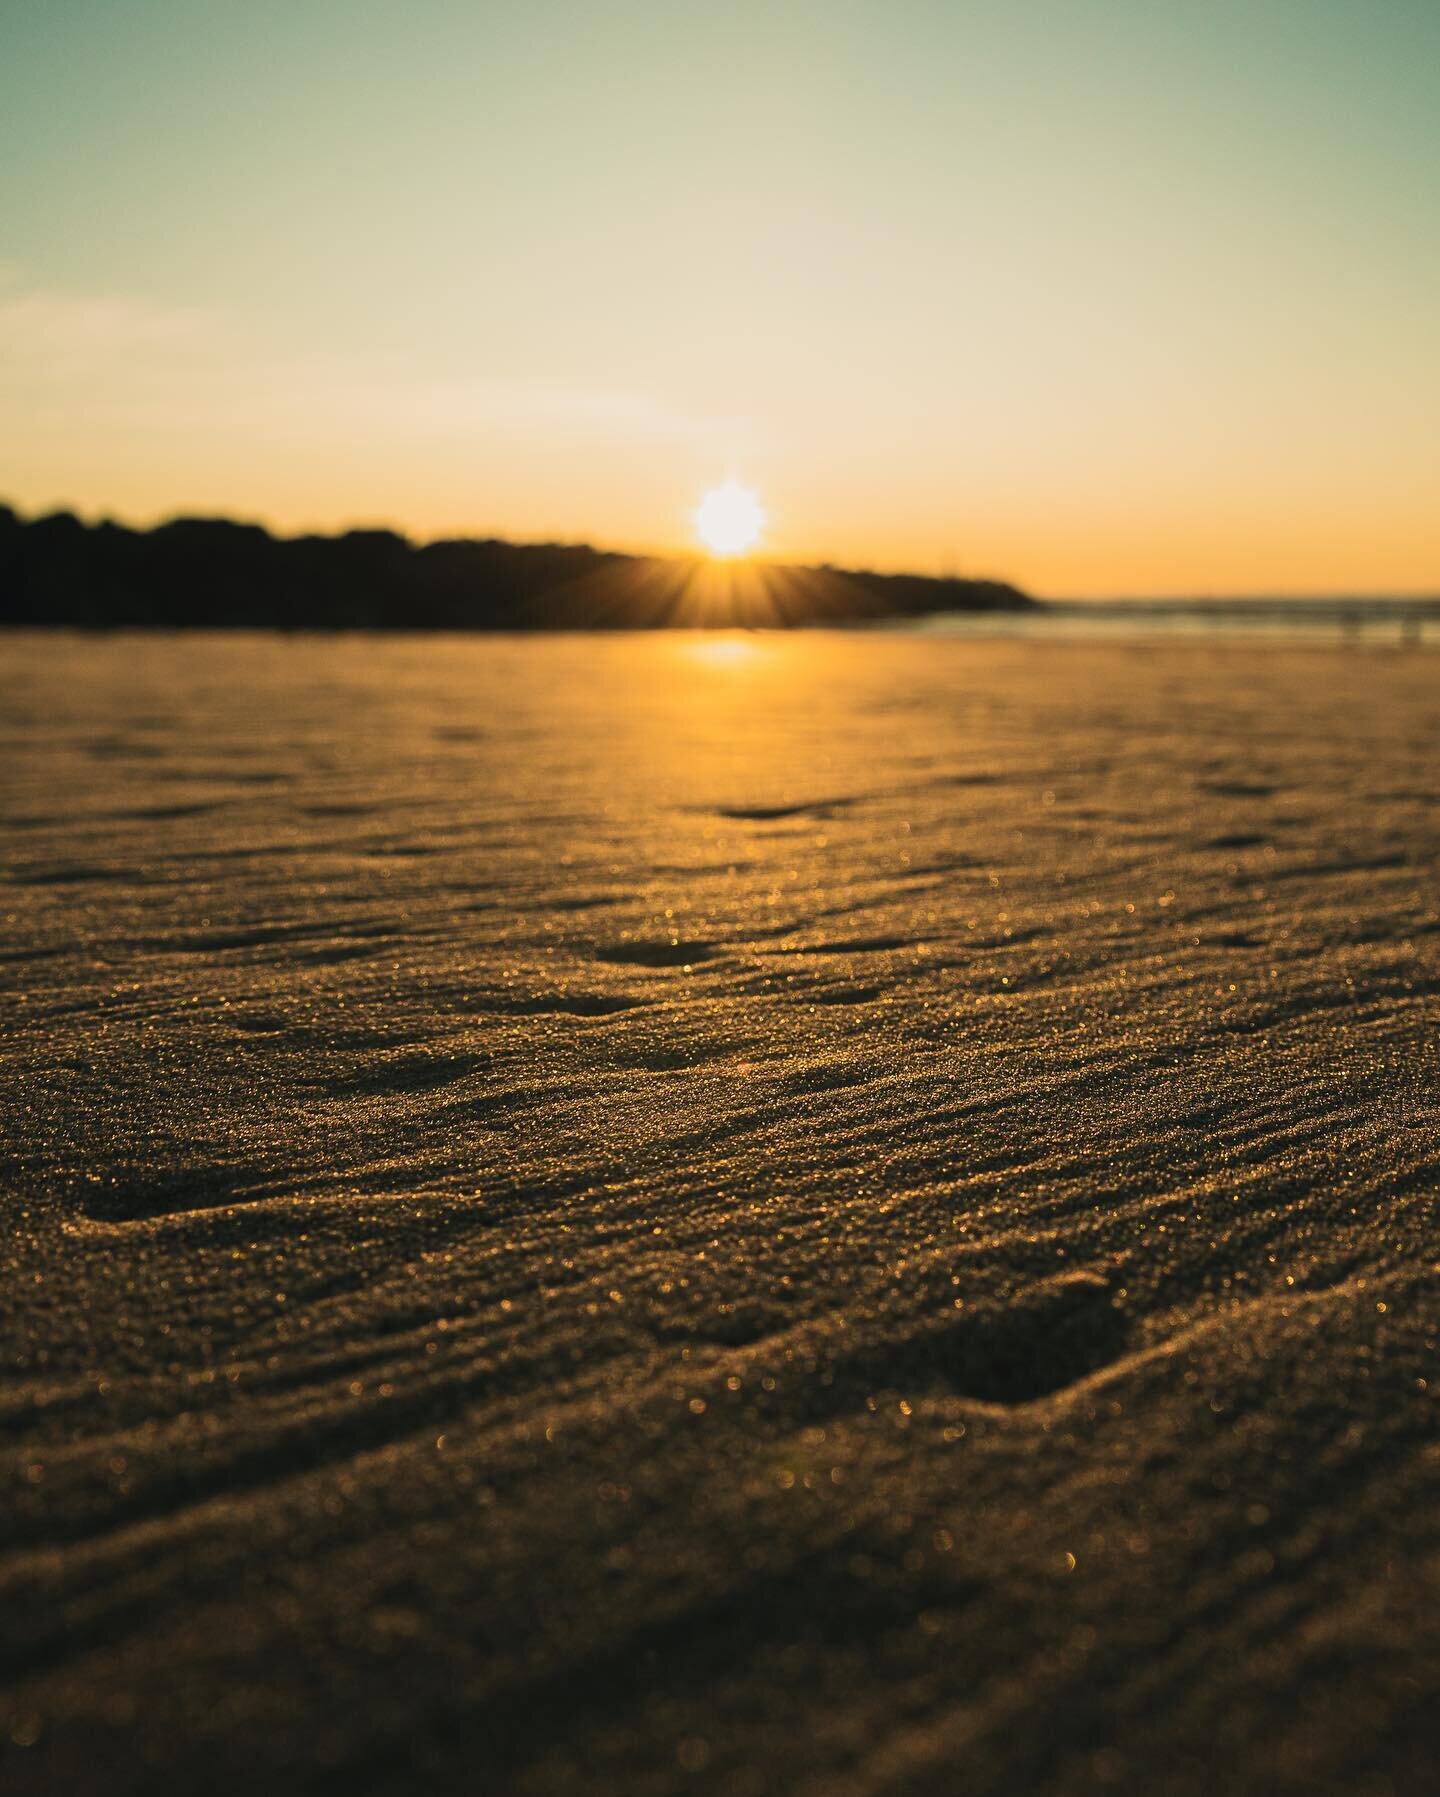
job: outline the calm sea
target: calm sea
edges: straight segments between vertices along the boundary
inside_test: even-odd
[[[1210,638],[1273,639],[1319,643],[1425,648],[1440,648],[1440,597],[1396,599],[1325,599],[1126,600],[1054,601],[1032,612],[1003,614],[940,614],[916,622],[919,629],[949,633],[1014,636],[1044,639],[1078,637],[1143,639]]]

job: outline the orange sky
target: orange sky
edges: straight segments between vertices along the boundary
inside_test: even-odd
[[[203,10],[164,0],[138,11],[83,1],[21,18],[0,71],[0,206],[8,222],[0,285],[0,495],[30,511],[60,504],[144,521],[183,510],[254,516],[286,530],[385,521],[418,536],[488,533],[687,549],[700,493],[734,475],[757,490],[770,517],[765,549],[782,558],[1003,575],[1041,594],[1440,591],[1440,363],[1433,324],[1440,281],[1440,132],[1427,73],[1440,61],[1440,11],[1392,1],[1266,0],[1175,10],[1128,0],[796,5],[495,4],[426,0],[380,20],[339,3]]]

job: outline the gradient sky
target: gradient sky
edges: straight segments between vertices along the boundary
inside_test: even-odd
[[[617,547],[686,548],[699,493],[733,473],[757,488],[771,517],[767,547],[785,557],[1005,575],[1042,594],[1440,590],[1440,6],[1433,0],[825,0],[557,4],[550,0],[134,0],[39,0],[6,8],[0,75],[0,494],[28,511],[61,503],[138,520],[193,510],[259,517],[283,529],[384,520],[409,531],[582,538]]]

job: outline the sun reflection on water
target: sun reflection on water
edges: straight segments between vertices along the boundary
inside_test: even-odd
[[[762,652],[754,636],[743,632],[722,632],[698,635],[685,641],[682,651],[688,659],[717,670],[735,668],[755,662]]]

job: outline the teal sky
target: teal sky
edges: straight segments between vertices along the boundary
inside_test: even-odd
[[[183,508],[244,513],[289,528],[385,519],[421,535],[458,530],[677,548],[704,487],[736,473],[762,495],[775,554],[1003,574],[1043,592],[1440,590],[1440,8],[1434,2],[1011,0],[1006,4],[531,4],[55,0],[7,10],[0,94],[0,496],[145,519]]]

